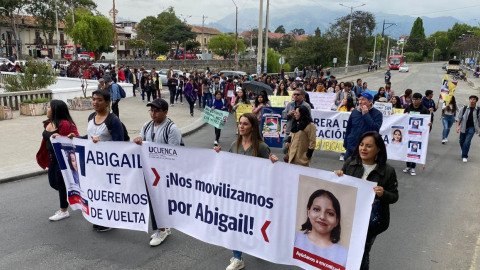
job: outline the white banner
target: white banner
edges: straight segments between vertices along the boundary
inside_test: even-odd
[[[141,147],[133,143],[115,142],[99,142],[95,144],[91,140],[75,139],[71,140],[67,138],[57,137],[57,139],[51,139],[66,186],[69,204],[73,210],[81,209],[85,218],[91,223],[107,227],[121,228],[148,232],[149,213],[148,198],[146,191],[141,159]]]
[[[408,114],[394,114],[388,117],[384,117],[380,132],[384,140],[387,150],[388,159],[425,164],[426,160],[429,136],[429,131],[430,115]],[[326,151],[344,152],[343,143],[347,124],[350,114],[349,112],[340,112],[317,110],[312,110],[312,117],[317,129],[317,148]]]
[[[309,92],[310,101],[314,106],[315,109],[324,110],[331,110],[336,98],[336,94],[334,93],[323,93]]]
[[[142,145],[142,163],[153,208],[159,227],[168,227],[175,228],[205,242],[244,252],[275,263],[299,266],[306,269],[359,269],[362,258],[374,194],[373,189],[375,183],[346,176],[338,178],[334,173],[280,162],[273,164],[267,159],[263,159],[225,152],[217,153],[213,150],[149,143]],[[308,236],[318,234],[330,233],[330,239],[326,248],[319,247],[318,243],[314,244]],[[310,230],[309,235],[305,234],[305,230]]]

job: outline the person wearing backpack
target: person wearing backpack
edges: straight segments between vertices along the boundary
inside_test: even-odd
[[[119,117],[119,109],[118,104],[120,100],[122,97],[120,93],[119,85],[113,82],[112,78],[108,75],[104,76],[105,83],[110,92],[112,106],[111,107],[114,114],[118,117]]]
[[[92,93],[93,106],[95,110],[88,118],[87,135],[77,137],[84,139],[91,140],[95,143],[102,141],[122,141],[129,140],[128,134],[124,126],[120,120],[115,114],[111,113],[108,109],[111,99],[110,92],[106,90],[97,90]],[[99,232],[105,232],[111,230],[112,228],[97,225],[93,223],[93,229]],[[78,136],[74,133],[69,133],[68,138],[72,139]]]
[[[152,120],[145,123],[142,128],[140,136],[135,138],[133,141],[138,145],[142,145],[144,141],[173,145],[184,145],[181,132],[174,122],[167,117],[169,105],[165,100],[158,98],[147,104],[147,107],[150,107],[150,116]],[[161,244],[172,231],[168,228],[158,228],[153,210],[149,198],[150,213],[152,228],[155,232],[151,237],[150,246],[157,246]]]
[[[222,97],[222,93],[219,91],[218,90],[215,94],[215,99],[210,103],[210,107],[213,109],[224,111],[227,111],[228,107],[227,102],[228,101],[223,98]],[[218,146],[218,142],[221,135],[221,129],[219,129],[215,127],[215,137],[214,146]]]
[[[475,134],[479,134],[479,125],[480,119],[479,117],[480,113],[480,109],[477,105],[478,100],[478,96],[473,95],[469,97],[469,106],[464,106],[458,114],[456,121],[456,129],[457,133],[460,133],[459,143],[462,150],[462,161],[466,163],[468,160],[468,154],[470,149],[471,141],[474,135]]]

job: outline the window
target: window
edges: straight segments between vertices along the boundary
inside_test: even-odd
[[[122,41],[120,41],[120,46],[123,46],[124,44],[124,42]]]
[[[204,38],[204,44],[208,43],[207,42],[207,38]]]

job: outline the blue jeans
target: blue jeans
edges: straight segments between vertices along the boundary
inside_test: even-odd
[[[233,250],[233,254],[234,258],[241,259],[242,259],[242,254],[244,254],[240,251]]]
[[[446,115],[442,118],[443,128],[444,126],[442,139],[447,139],[448,136],[451,128],[452,126],[455,122],[455,117],[452,115]]]
[[[206,106],[210,106],[210,104],[212,101],[212,94],[210,93],[204,93],[203,96],[203,107],[205,108]]]
[[[472,127],[466,128],[465,133],[462,133],[461,131],[459,141],[462,151],[462,158],[468,158],[468,153],[470,149],[471,141],[475,133],[475,129],[472,125]]]

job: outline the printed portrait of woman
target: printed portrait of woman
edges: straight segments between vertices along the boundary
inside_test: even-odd
[[[339,244],[341,236],[341,209],[339,200],[330,192],[326,190],[321,189],[314,191],[311,195],[306,206],[307,218],[305,222],[301,226],[301,232],[296,232],[294,247],[321,257],[344,267],[346,266],[348,254],[348,249]]]
[[[418,145],[417,143],[413,143],[411,147],[411,151],[412,153],[416,153],[419,152]]]
[[[420,122],[418,120],[414,120],[412,124],[412,129],[419,129]]]
[[[78,171],[78,167],[75,153],[73,152],[69,152],[68,157],[69,166],[72,173],[75,184],[79,185],[80,187]]]
[[[402,131],[399,129],[395,129],[392,135],[392,139],[391,144],[396,145],[402,145],[403,137]]]

